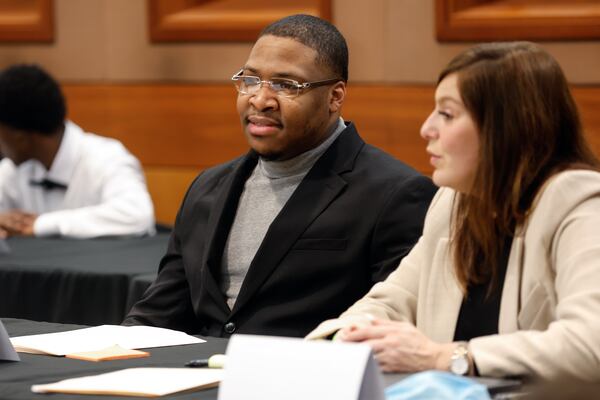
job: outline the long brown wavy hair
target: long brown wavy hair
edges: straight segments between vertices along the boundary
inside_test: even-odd
[[[491,282],[490,289],[497,283],[500,256],[507,240],[513,236],[516,227],[525,222],[535,197],[542,186],[553,174],[569,168],[598,168],[598,161],[585,140],[579,115],[564,75],[556,60],[537,45],[528,42],[488,43],[473,47],[454,58],[440,74],[438,84],[448,75],[456,73],[462,100],[478,128],[480,148],[478,166],[471,192],[457,194],[453,216],[452,250],[458,279],[465,292],[470,284]]]

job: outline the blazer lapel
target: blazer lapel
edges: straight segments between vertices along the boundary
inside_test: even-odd
[[[246,181],[256,165],[258,158],[255,152],[251,152],[243,158],[233,171],[225,176],[219,184],[220,190],[214,207],[210,214],[206,227],[207,249],[203,263],[206,273],[202,274],[202,285],[212,297],[225,314],[229,314],[230,310],[218,284],[221,267],[221,262],[225,244],[235,216],[240,197]]]
[[[523,236],[515,236],[512,244],[508,262],[504,285],[503,285],[498,326],[499,333],[515,332],[519,329],[517,316],[518,318],[520,307],[520,298],[521,282],[523,259],[524,252],[523,251],[524,241]]]
[[[443,343],[452,342],[454,337],[458,316],[464,296],[459,286],[455,275],[451,258],[448,238],[443,238],[438,242],[432,262],[432,270],[431,281],[428,285],[428,289],[429,297],[419,299],[424,301],[423,309],[418,311],[417,315],[422,315],[424,320],[422,325],[424,333],[433,340]]]
[[[449,254],[449,242],[446,237],[438,243],[432,263],[433,267],[432,280],[428,287],[428,293],[436,293],[427,297],[423,309],[419,310],[418,315],[423,315],[423,320],[419,324],[430,339],[445,343],[453,340],[459,313],[464,296],[457,282]],[[523,248],[523,236],[515,236],[511,248],[501,300],[499,320],[498,325],[499,333],[513,332],[518,330],[517,318],[520,307],[519,296],[521,284]],[[439,274],[437,268],[441,268]]]
[[[355,130],[351,123],[315,164],[300,184],[271,225],[248,270],[232,312],[233,315],[243,306],[262,285],[306,229],[339,194],[347,184],[340,174],[352,169],[355,159],[364,143]]]
[[[424,315],[423,330],[431,339],[441,342],[449,342],[453,340],[459,312],[464,296],[456,280],[449,254],[449,239],[443,239],[438,244],[432,264],[436,266],[442,266],[442,273],[434,273],[432,277],[433,281],[429,288],[429,293],[437,293],[430,296],[422,313]],[[498,325],[499,333],[513,332],[518,330],[517,316],[520,308],[519,299],[523,251],[523,236],[515,236],[511,248],[501,300],[499,320]]]

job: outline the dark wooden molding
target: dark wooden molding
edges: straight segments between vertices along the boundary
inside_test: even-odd
[[[331,19],[331,0],[148,0],[149,27],[150,39],[154,42],[224,41],[254,41],[262,29],[270,23],[291,14],[304,13],[318,16],[325,19]]]
[[[436,0],[436,32],[438,41],[480,41],[503,40],[587,40],[600,39],[600,1],[596,0],[453,0]]]
[[[52,42],[54,39],[54,4],[53,0],[0,0],[0,42]]]
[[[69,105],[69,117],[87,131],[119,139],[143,164],[158,221],[173,224],[177,210],[191,181],[200,171],[244,154],[248,149],[235,106],[237,95],[231,84],[210,85],[154,84],[64,84],[63,89]],[[419,136],[420,127],[434,106],[435,85],[391,85],[353,84],[349,88],[342,114],[345,119],[353,121],[365,141],[386,151],[426,174],[430,174],[432,170],[425,148],[427,143]],[[600,155],[600,85],[572,87],[573,95],[580,111],[586,135],[596,155]]]

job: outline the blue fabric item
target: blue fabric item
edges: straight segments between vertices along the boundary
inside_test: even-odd
[[[431,399],[440,400],[450,399],[453,400],[487,400],[491,399],[486,387],[472,379],[455,375],[447,372],[435,371],[424,371],[426,372],[417,373],[385,389],[385,400]]]

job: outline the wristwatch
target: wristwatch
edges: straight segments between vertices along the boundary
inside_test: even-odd
[[[450,371],[454,374],[463,376],[468,374],[470,368],[469,353],[466,341],[465,343],[460,343],[453,351],[451,358],[450,367]]]

